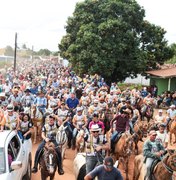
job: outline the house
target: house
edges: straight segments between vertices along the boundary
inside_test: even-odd
[[[156,85],[158,88],[158,95],[162,94],[165,91],[175,91],[176,89],[176,67],[172,67],[170,68],[163,69],[157,70],[148,71],[146,72],[150,77],[150,85]]]

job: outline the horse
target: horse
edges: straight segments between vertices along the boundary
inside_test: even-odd
[[[149,105],[143,104],[143,106],[142,106],[140,111],[141,117],[141,118],[143,121],[145,117],[149,123],[150,119],[152,119],[154,112],[152,105]]]
[[[143,141],[142,139],[143,137],[147,137],[147,133],[149,126],[148,122],[146,121],[139,121],[139,120],[135,122],[133,130],[134,130],[134,135],[135,151],[136,151],[135,154],[138,154],[138,143],[139,141]]]
[[[127,180],[129,179],[128,174],[128,167],[129,159],[131,155],[134,151],[133,147],[134,143],[134,135],[132,135],[128,133],[122,133],[122,134],[119,140],[116,142],[115,147],[114,155],[116,160],[118,160],[120,158],[123,165],[124,170],[125,168],[126,178]]]
[[[78,142],[78,138],[85,133],[84,130],[85,129],[80,129],[78,132],[77,136],[76,137],[76,147],[77,153],[81,153],[85,152],[85,142],[83,138],[82,142]]]
[[[39,135],[39,140],[41,140],[41,131],[42,126],[43,122],[43,115],[41,111],[35,106],[32,106],[31,109],[31,119],[34,126],[34,144],[36,144],[37,134],[39,134],[40,136]]]
[[[159,161],[157,165],[154,168],[152,174],[153,177],[149,180],[167,180],[172,179],[173,172],[176,171],[176,152],[171,150],[168,150],[168,153],[163,157],[161,161]],[[134,167],[133,180],[143,180],[145,179],[146,171],[146,167],[144,163],[144,158],[142,154],[138,155],[137,155],[134,160]]]
[[[84,178],[86,174],[86,153],[77,153],[75,157],[73,162],[73,166],[75,177],[76,180],[84,180]]]
[[[42,180],[46,180],[49,175],[50,179],[51,180],[55,179],[54,178],[57,167],[57,152],[56,154],[55,145],[51,142],[47,142],[49,143],[46,143],[44,147],[44,151],[41,158],[40,159],[39,163],[41,170],[41,178]]]
[[[62,125],[61,125],[58,130],[57,134],[56,135],[56,143],[57,141],[59,148],[60,146],[61,154],[62,159],[64,159],[65,155],[66,147],[67,149],[68,138],[66,133],[65,130],[67,127],[65,127]]]
[[[169,127],[170,137],[170,143],[172,146],[172,134],[174,134],[175,138],[174,144],[175,142],[176,144],[176,119],[173,119],[175,120],[171,120],[169,123]]]

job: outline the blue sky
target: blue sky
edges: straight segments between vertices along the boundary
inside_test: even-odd
[[[18,46],[25,44],[31,49],[33,45],[35,50],[43,49],[45,48],[54,51],[58,51],[58,44],[65,33],[64,27],[66,23],[68,16],[71,16],[74,10],[76,2],[82,1],[80,0],[1,0],[0,23],[0,48],[5,47],[8,45],[14,46],[15,31],[18,33]],[[176,33],[173,20],[175,18],[175,14],[176,0],[136,0],[142,6],[143,6],[146,11],[146,19],[153,23],[162,27],[167,31],[166,38],[169,42],[169,44],[176,42]]]

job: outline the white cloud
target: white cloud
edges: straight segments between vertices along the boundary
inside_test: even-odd
[[[14,46],[15,32],[19,33],[18,34],[18,43],[20,47],[24,43],[30,48],[34,45],[34,50],[38,50],[42,48],[46,48],[53,51],[58,51],[58,44],[65,33],[64,27],[66,23],[68,16],[71,16],[75,8],[76,3],[82,0],[1,0],[0,23],[0,47],[4,47],[8,45]],[[166,39],[168,39],[170,43],[176,42],[176,34],[174,28],[174,22],[170,21],[174,18],[175,13],[176,1],[174,0],[137,0],[138,3],[143,6],[146,11],[146,19],[153,23],[165,28],[168,33],[166,35]]]

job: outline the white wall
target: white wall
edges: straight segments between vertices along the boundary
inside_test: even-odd
[[[150,85],[150,79],[145,79],[145,76],[141,76],[139,73],[136,78],[132,79],[133,78],[126,78],[124,82],[124,83],[128,83],[137,84],[148,85],[146,86]]]

